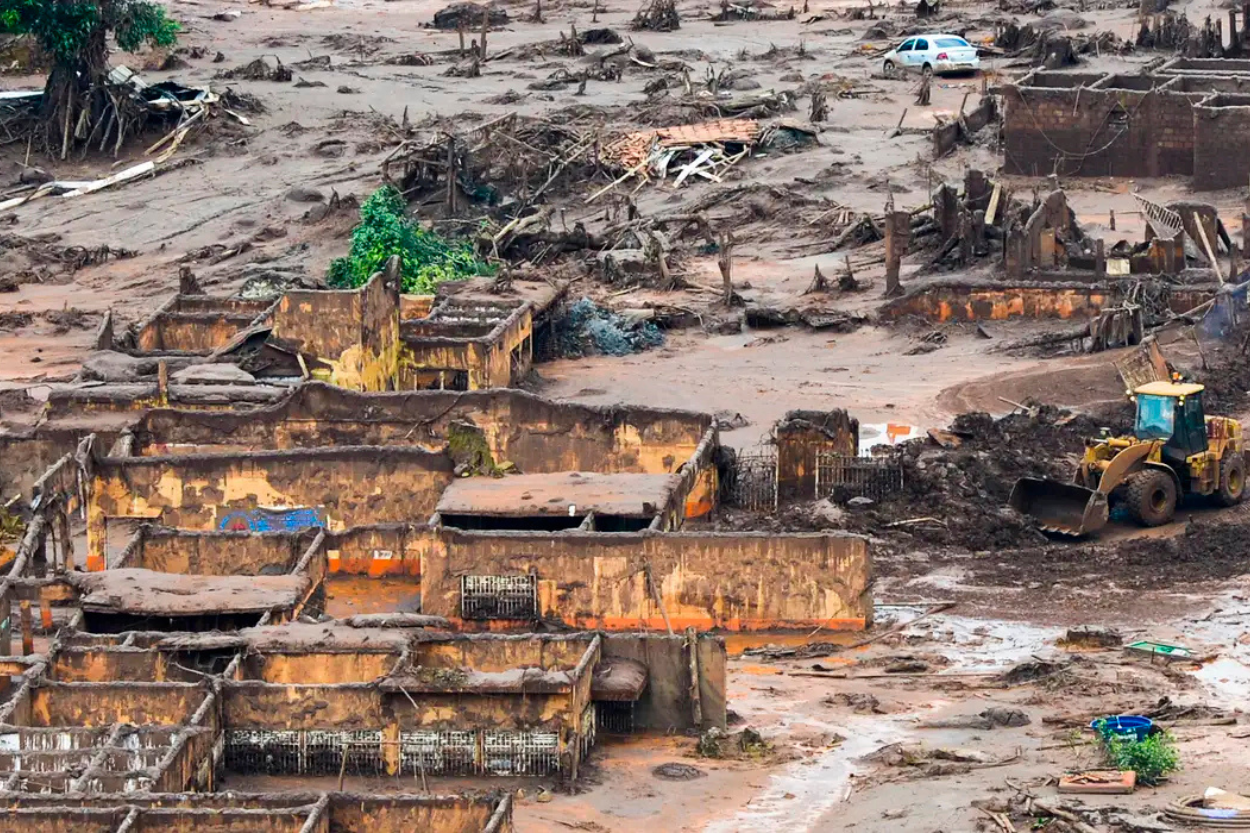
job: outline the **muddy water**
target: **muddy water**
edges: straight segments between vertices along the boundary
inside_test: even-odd
[[[709,833],[738,833],[816,830],[821,818],[850,797],[852,775],[856,770],[855,761],[888,743],[901,742],[907,738],[903,718],[863,717],[849,719],[839,725],[806,719],[803,726],[843,734],[847,739],[815,759],[798,762],[771,777],[767,788],[731,818],[710,823],[705,829]]]

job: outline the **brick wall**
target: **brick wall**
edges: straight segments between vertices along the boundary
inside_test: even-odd
[[[1156,176],[1192,173],[1193,167],[1192,103],[1198,96],[1161,91],[1079,88],[1009,87],[1004,90],[1005,161],[1007,172],[1040,177],[1056,171],[1065,176]]]
[[[1245,185],[1250,174],[1250,97],[1240,96],[1235,99],[1227,96],[1218,96],[1192,108],[1192,129],[1194,137],[1193,186],[1195,190],[1216,190]]]

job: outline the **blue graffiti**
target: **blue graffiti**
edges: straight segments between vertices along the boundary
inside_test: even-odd
[[[326,523],[323,508],[269,509],[258,508],[251,510],[242,510],[229,513],[223,517],[219,525],[219,530],[230,531],[273,532],[294,532],[309,528],[326,528]]]

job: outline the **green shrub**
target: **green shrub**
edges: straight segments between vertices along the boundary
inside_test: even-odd
[[[411,294],[431,294],[438,282],[494,273],[494,267],[479,260],[468,241],[448,241],[434,232],[422,228],[407,215],[405,198],[392,186],[387,185],[372,194],[361,206],[361,222],[353,231],[348,255],[331,262],[328,279],[330,285],[337,288],[361,287],[393,254],[401,257],[401,290]]]
[[[1103,738],[1105,756],[1108,765],[1123,771],[1131,770],[1136,772],[1138,784],[1157,785],[1165,776],[1179,769],[1179,756],[1172,737],[1168,732],[1157,732],[1139,741],[1132,735],[1118,735],[1103,731],[1103,726],[1097,726]]]

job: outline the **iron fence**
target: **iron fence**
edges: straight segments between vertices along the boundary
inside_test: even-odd
[[[901,491],[904,487],[904,472],[901,464],[892,458],[869,458],[830,453],[817,454],[816,478],[817,497],[825,497],[834,494],[840,498],[863,497],[879,500]]]
[[[561,771],[559,734],[553,732],[485,730],[404,731],[399,734],[398,775],[463,775],[546,776]],[[293,775],[334,775],[342,772],[358,775],[383,775],[387,770],[386,745],[380,730],[349,730],[345,731],[244,729],[226,731],[224,747],[225,769],[240,774]],[[597,737],[592,706],[586,712],[582,734],[573,740],[587,753]]]
[[[750,511],[773,512],[777,507],[777,457],[775,453],[738,454],[733,463],[724,473],[721,484],[721,501],[727,505]]]

